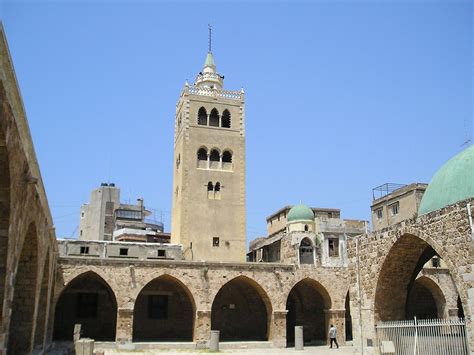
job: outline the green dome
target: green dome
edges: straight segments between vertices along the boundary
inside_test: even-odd
[[[305,205],[301,204],[292,207],[289,212],[287,217],[287,221],[290,222],[302,220],[309,221],[313,221],[314,219],[314,214],[312,210],[312,209]]]
[[[474,197],[474,144],[452,158],[439,169],[432,179],[423,196],[418,212],[421,215],[440,209],[446,206],[468,198]]]

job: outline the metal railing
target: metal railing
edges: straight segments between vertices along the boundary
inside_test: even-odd
[[[381,354],[412,355],[469,355],[469,347],[466,334],[466,325],[464,319],[429,319],[417,320],[416,318],[412,320],[392,321],[380,322],[376,327],[378,344]]]

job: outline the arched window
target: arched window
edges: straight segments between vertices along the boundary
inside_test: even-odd
[[[198,155],[198,160],[207,160],[207,150],[205,148],[201,148],[198,150],[197,157]]]
[[[223,111],[221,123],[221,127],[228,128],[232,127],[231,126],[231,117],[230,112],[226,109]]]
[[[309,231],[309,226],[307,225],[305,225],[304,229],[305,231]]]
[[[213,169],[217,169],[219,168],[220,160],[220,155],[218,150],[214,149],[212,149],[210,155],[210,168]]]
[[[220,182],[216,182],[214,189],[214,199],[219,200],[221,199],[221,192],[220,194],[221,187]]]
[[[200,148],[197,153],[197,167],[200,168],[207,168],[207,158],[208,154],[207,153],[207,149],[203,148]]]
[[[309,238],[305,238],[301,241],[299,249],[300,259],[300,264],[314,264],[313,248],[313,244]]]
[[[207,112],[205,108],[203,107],[201,107],[198,112],[198,125],[207,125]]]
[[[228,151],[224,151],[222,158],[222,161],[225,163],[232,163],[232,153]]]
[[[213,108],[210,114],[209,119],[209,126],[218,127],[219,127],[219,114],[217,110],[218,109]]]
[[[232,170],[232,153],[229,151],[224,151],[222,157],[222,168],[225,170]]]
[[[210,180],[207,185],[207,198],[210,199],[214,199],[214,187],[212,182]]]
[[[178,132],[180,131],[182,123],[182,116],[180,113],[178,121]]]

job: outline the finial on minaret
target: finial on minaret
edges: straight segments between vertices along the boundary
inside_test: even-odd
[[[208,42],[208,52],[212,53],[212,27],[209,23],[208,26],[209,35]]]

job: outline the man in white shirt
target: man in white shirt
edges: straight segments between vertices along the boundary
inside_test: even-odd
[[[330,344],[330,348],[332,348],[333,342],[334,342],[338,349],[339,347],[339,346],[337,342],[337,331],[336,327],[332,324],[330,326],[329,332]]]

